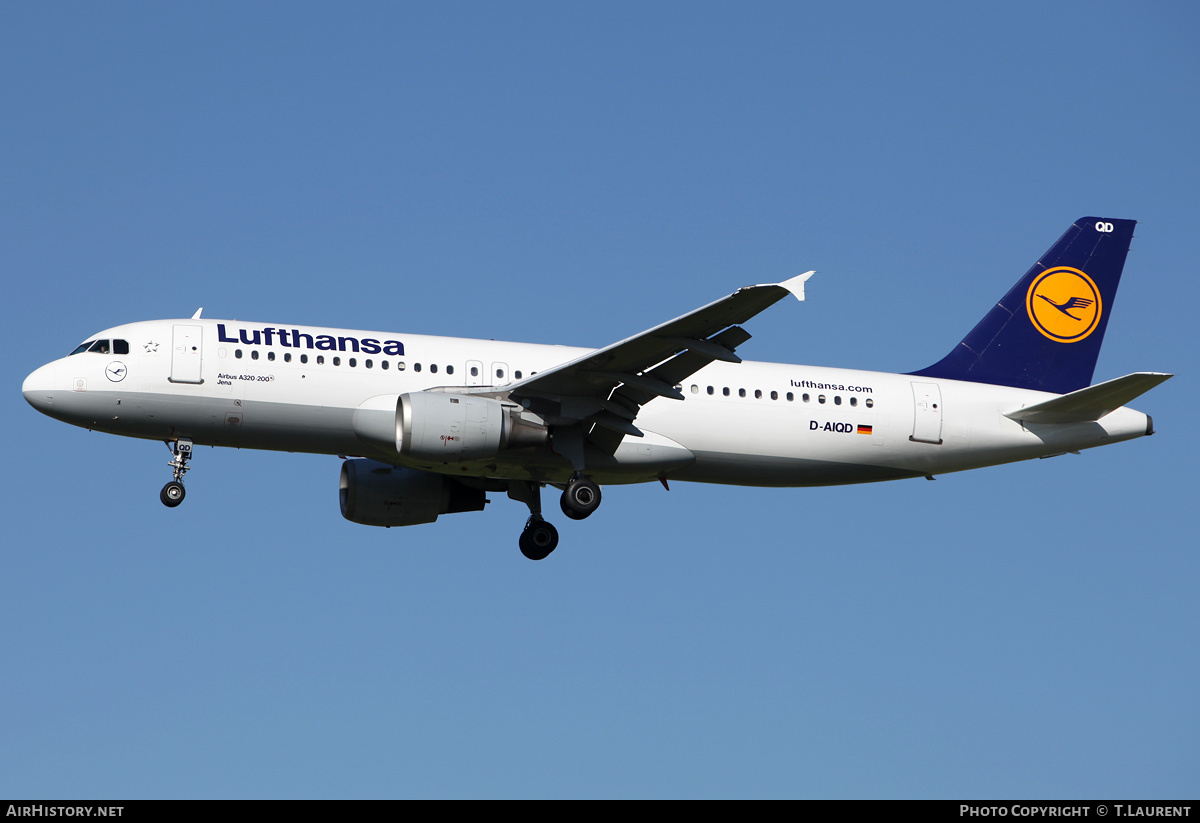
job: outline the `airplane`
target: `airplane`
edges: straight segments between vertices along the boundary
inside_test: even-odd
[[[22,395],[35,409],[66,423],[107,433],[164,441],[172,451],[172,478],[159,493],[166,507],[179,506],[195,444],[342,456],[339,497],[342,515],[355,523],[388,527],[433,523],[440,515],[484,510],[488,494],[503,492],[530,510],[518,546],[530,560],[544,560],[559,544],[558,530],[542,516],[541,488],[561,488],[560,509],[569,520],[586,519],[601,504],[601,485],[679,481],[773,487],[820,486],[915,478],[1061,454],[1154,434],[1152,418],[1124,405],[1174,375],[1143,371],[1092,385],[1092,376],[1137,221],[1085,216],[1072,226],[941,361],[905,375],[742,360],[735,351],[751,337],[741,325],[790,294],[802,301],[810,271],[777,284],[753,285],[614,344],[593,349],[201,318],[133,322],[102,331],[25,378]]]

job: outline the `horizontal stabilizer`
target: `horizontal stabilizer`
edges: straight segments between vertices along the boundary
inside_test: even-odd
[[[1072,423],[1096,421],[1170,378],[1172,374],[1146,372],[1131,374],[1072,392],[1037,404],[1019,409],[1005,414],[1010,419],[1034,423]]]

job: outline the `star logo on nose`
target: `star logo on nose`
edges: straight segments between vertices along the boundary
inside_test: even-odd
[[[156,342],[151,341],[144,344],[144,348],[147,353],[157,353],[159,344]]]

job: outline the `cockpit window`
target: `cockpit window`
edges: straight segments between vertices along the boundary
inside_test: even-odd
[[[128,341],[119,339],[112,340],[90,340],[82,344],[73,350],[68,356],[74,355],[85,351],[103,354],[109,354],[128,355],[130,351]]]

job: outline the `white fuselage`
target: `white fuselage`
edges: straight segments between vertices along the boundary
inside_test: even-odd
[[[371,400],[427,390],[504,393],[504,386],[588,353],[582,348],[200,319],[136,322],[99,332],[92,340],[125,341],[129,351],[83,351],[45,365],[29,376],[22,389],[30,403],[48,415],[79,426],[120,435],[163,440],[189,439],[196,444],[363,456],[397,464],[407,462],[356,434],[355,418],[387,406]],[[1138,437],[1152,432],[1148,416],[1123,407],[1095,422],[1047,425],[1021,423],[1003,415],[1056,395],[1001,386],[883,373],[760,362],[713,363],[680,384],[684,399],[654,398],[636,417],[644,438],[626,435],[614,455],[588,454],[588,472],[599,483],[642,482],[659,478],[759,486],[802,486],[865,482],[944,473],[1067,452]],[[550,447],[519,448],[486,461],[446,463],[407,460],[412,467],[462,476],[561,482],[571,475],[571,465]]]

